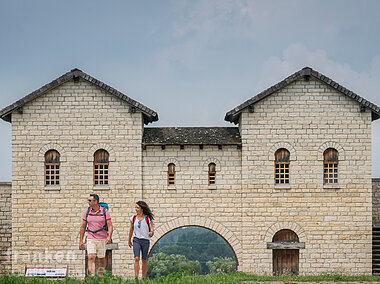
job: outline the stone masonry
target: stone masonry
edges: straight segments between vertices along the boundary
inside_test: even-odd
[[[372,180],[372,186],[373,190],[372,194],[373,198],[372,201],[373,205],[372,222],[374,227],[380,227],[380,178],[376,178]]]
[[[142,186],[141,151],[141,140],[143,125],[141,112],[131,113],[125,103],[82,81],[76,83],[71,81],[36,99],[24,106],[22,115],[16,112],[12,115],[12,158],[13,162],[12,181],[12,206],[13,220],[12,233],[13,271],[23,271],[26,265],[45,265],[54,263],[59,266],[68,266],[72,275],[80,277],[84,276],[84,252],[79,250],[79,230],[82,214],[88,208],[87,199],[89,194],[94,192],[100,195],[102,200],[106,200],[111,208],[111,215],[115,230],[112,242],[118,243],[120,250],[113,251],[113,273],[124,274],[132,269],[133,254],[127,247],[127,236],[129,228],[129,217],[132,213],[135,200],[140,199]],[[61,155],[61,186],[44,187],[44,154],[50,149],[56,149]],[[98,149],[106,149],[110,155],[109,186],[93,186],[93,154]]]
[[[0,241],[1,239],[0,248],[0,272],[3,271],[10,270],[11,268],[10,255],[11,257],[12,233],[12,200],[11,201],[12,195],[12,187],[11,183],[7,182],[0,182],[0,204],[1,202],[0,211]]]
[[[371,183],[371,112],[360,112],[358,104],[327,86],[313,79],[307,81],[302,78],[255,104],[254,112],[243,111],[240,120],[242,143],[242,184],[243,230],[247,232],[242,240],[244,253],[242,271],[262,272],[271,273],[272,251],[266,248],[266,244],[280,228],[291,228],[305,244],[305,249],[300,249],[300,273],[305,274],[336,273],[347,274],[371,274],[372,187]],[[280,148],[286,148],[290,153],[290,187],[275,187],[273,180],[274,152]],[[339,186],[332,188],[323,185],[323,152],[331,146],[339,151]]]
[[[87,198],[90,193],[96,193],[109,204],[114,228],[113,242],[118,244],[119,249],[112,252],[112,272],[117,275],[133,277],[133,254],[127,244],[130,218],[134,213],[134,202],[144,199],[152,208],[156,216],[156,230],[151,242],[151,247],[170,231],[185,226],[201,226],[212,230],[224,238],[234,251],[240,271],[261,274],[273,274],[273,250],[267,248],[276,232],[285,229],[292,230],[304,245],[299,251],[299,274],[304,275],[327,273],[337,273],[354,275],[371,274],[371,242],[372,220],[376,224],[378,212],[377,192],[372,193],[371,172],[371,122],[379,117],[380,110],[372,104],[360,105],[360,99],[344,96],[342,89],[323,82],[314,76],[295,76],[283,86],[275,85],[273,93],[265,96],[259,95],[235,110],[228,120],[239,123],[240,141],[237,145],[210,143],[191,144],[185,138],[174,145],[156,143],[143,145],[144,125],[157,119],[152,111],[99,81],[94,84],[87,74],[76,77],[80,70],[75,69],[51,84],[0,111],[0,117],[12,123],[12,197],[10,203],[10,184],[0,184],[1,196],[7,206],[12,206],[12,223],[2,217],[1,237],[4,241],[0,257],[2,261],[12,231],[12,272],[23,272],[25,266],[68,267],[71,276],[84,277],[85,253],[78,249],[81,216],[87,207]],[[97,149],[105,149],[110,154],[109,171],[109,186],[93,186],[93,155]],[[283,147],[290,152],[290,185],[277,187],[274,182],[274,153]],[[60,153],[61,169],[59,186],[44,186],[44,155],[50,148]],[[323,185],[323,152],[330,147],[339,152],[339,183],[332,186]],[[208,163],[216,163],[216,185],[208,185]],[[167,176],[169,163],[175,163],[176,175],[175,185],[168,185]],[[10,216],[9,207],[5,207],[2,216]],[[0,269],[6,269],[8,264],[1,261]],[[375,179],[374,188],[380,190]],[[372,209],[372,195],[375,203]]]
[[[241,174],[241,151],[235,146],[224,146],[220,151],[217,146],[205,146],[202,150],[197,146],[188,145],[182,150],[177,146],[167,146],[164,150],[156,146],[148,146],[143,153],[143,198],[150,204],[154,204],[155,213],[157,217],[157,231],[152,241],[156,241],[165,234],[172,230],[183,226],[194,225],[208,228],[220,234],[231,246],[239,261],[242,255],[241,244],[242,235],[241,222],[242,217]],[[173,162],[176,166],[176,186],[168,186],[167,179],[167,165]],[[208,185],[208,163],[216,163],[216,185]]]

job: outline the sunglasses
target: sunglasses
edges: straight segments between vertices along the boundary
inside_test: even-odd
[[[142,227],[141,226],[141,221],[138,221],[138,228]]]
[[[88,202],[92,202],[94,200],[88,199]]]

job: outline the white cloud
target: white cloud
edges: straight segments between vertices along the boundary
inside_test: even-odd
[[[256,91],[260,92],[306,66],[310,67],[319,72],[329,77],[340,84],[361,96],[374,103],[380,106],[380,97],[378,93],[380,89],[380,56],[375,56],[372,60],[371,65],[364,71],[360,72],[353,69],[346,63],[341,63],[328,58],[327,52],[321,49],[312,51],[307,49],[304,45],[297,43],[289,46],[283,51],[281,57],[271,56],[263,65],[259,81],[256,86]]]

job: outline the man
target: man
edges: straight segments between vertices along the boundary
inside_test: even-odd
[[[110,214],[106,208],[99,205],[99,196],[96,194],[90,194],[90,197],[88,199],[89,208],[84,212],[82,219],[83,219],[80,230],[80,249],[84,250],[84,245],[83,240],[87,225],[88,227],[87,243],[88,261],[88,265],[89,271],[91,275],[95,275],[95,260],[97,256],[99,260],[99,270],[98,272],[100,276],[104,274],[105,264],[106,245],[110,244],[113,230]],[[106,229],[106,224],[108,227],[108,232]],[[105,210],[105,218],[104,215],[103,210]]]

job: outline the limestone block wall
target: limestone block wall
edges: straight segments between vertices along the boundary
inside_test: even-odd
[[[371,264],[372,184],[371,179],[371,111],[360,112],[358,103],[338,93],[315,80],[310,81],[298,80],[276,93],[256,103],[253,112],[243,111],[240,122],[242,141],[242,203],[243,209],[242,228],[245,233],[243,240],[243,270],[263,274],[272,272],[272,250],[266,247],[267,242],[271,242],[276,231],[283,229],[291,229],[297,234],[301,242],[305,242],[305,249],[300,249],[300,274],[340,273],[349,274],[371,274]],[[282,188],[274,187],[274,154],[278,148],[286,148],[290,153],[290,188]],[[339,151],[339,188],[330,188],[323,185],[323,151],[330,147]]]
[[[185,145],[183,150],[179,146],[168,146],[163,150],[158,146],[148,146],[143,152],[143,198],[152,208],[156,217],[156,233],[152,241],[152,245],[164,235],[170,231],[183,226],[199,226],[211,229],[227,240],[240,261],[242,254],[241,246],[242,236],[242,229],[241,225],[242,215],[241,206],[242,202],[241,187],[241,150],[234,146],[223,146],[220,151],[217,146],[204,146],[202,150],[197,146]],[[208,163],[216,163],[216,186],[208,186]],[[167,175],[169,163],[174,163],[176,171],[176,181],[175,186],[168,186]]]
[[[12,232],[12,210],[11,206],[12,202],[11,197],[11,190],[12,190],[10,182],[0,182],[0,201],[1,205],[0,210],[0,241],[1,239],[0,246],[0,273],[5,271],[10,270],[11,266],[10,255],[11,257]]]
[[[23,107],[23,113],[13,112],[12,117],[12,225],[12,251],[13,255],[12,268],[14,272],[23,272],[25,266],[56,267],[67,266],[71,276],[84,277],[85,257],[84,252],[79,250],[79,231],[82,215],[88,206],[87,199],[90,193],[98,193],[101,199],[109,204],[112,220],[116,229],[112,240],[119,245],[119,250],[113,251],[113,272],[119,276],[133,270],[132,253],[127,246],[127,234],[129,227],[128,213],[133,210],[134,200],[141,198],[141,155],[141,147],[143,120],[141,112],[131,113],[126,103],[84,81],[70,81],[30,102]],[[106,149],[110,155],[109,176],[109,186],[97,187],[93,186],[93,155],[97,149]],[[44,186],[44,154],[51,149],[55,149],[60,153],[61,167],[61,182],[59,186]]]
[[[374,227],[380,227],[380,178],[375,178],[373,179],[372,180],[372,185],[373,193],[372,191],[373,201],[373,206],[372,223]]]

